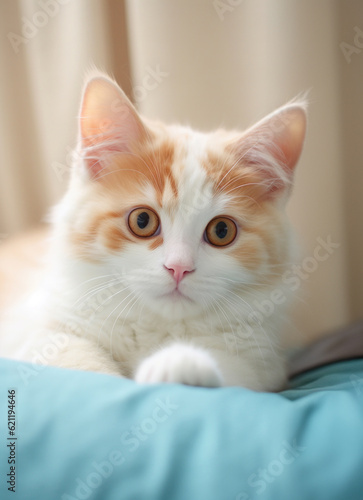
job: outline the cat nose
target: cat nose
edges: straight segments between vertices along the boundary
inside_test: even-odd
[[[164,266],[167,270],[173,277],[178,285],[182,279],[183,279],[186,274],[194,272],[195,269],[191,266],[185,265],[172,264],[167,266],[165,264]]]

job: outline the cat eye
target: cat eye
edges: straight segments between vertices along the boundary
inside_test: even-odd
[[[156,213],[152,210],[148,208],[135,208],[129,215],[128,220],[128,224],[131,232],[140,237],[150,237],[154,235],[157,231],[159,227],[160,223],[159,218]]]
[[[210,221],[206,228],[205,233],[205,237],[207,241],[212,245],[217,246],[225,246],[233,242],[236,237],[237,233],[237,227],[235,223],[230,219],[226,217],[216,217]]]

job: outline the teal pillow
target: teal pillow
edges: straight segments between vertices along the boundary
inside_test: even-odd
[[[132,381],[104,375],[31,365],[3,359],[0,363],[1,394],[0,399],[0,498],[18,498],[22,500],[93,500],[246,500],[250,499],[293,500],[363,500],[363,360],[344,361],[314,370],[294,378],[290,389],[278,394],[258,393],[242,388],[208,389],[174,385],[142,386]],[[15,494],[9,490],[14,484]]]

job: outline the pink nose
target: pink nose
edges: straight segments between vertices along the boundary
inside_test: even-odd
[[[170,265],[169,267],[165,266],[164,266],[174,278],[177,284],[183,279],[185,275],[194,271],[194,269],[189,266],[183,265]]]

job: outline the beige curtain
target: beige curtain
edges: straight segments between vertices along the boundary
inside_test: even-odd
[[[85,72],[94,65],[115,75],[129,94],[131,86],[129,74],[127,42],[124,24],[124,4],[115,0],[12,0],[0,2],[0,31],[1,35],[0,54],[2,76],[0,84],[1,113],[0,122],[0,234],[9,234],[26,228],[41,221],[47,210],[64,191],[69,173],[71,151],[75,144],[77,125],[76,119]]]
[[[69,168],[69,153],[74,143],[79,95],[84,73],[92,64],[113,73],[144,114],[171,122],[179,121],[207,130],[219,126],[244,128],[296,95],[309,90],[310,111],[306,146],[297,171],[295,191],[288,207],[302,248],[298,268],[290,269],[297,288],[294,292],[299,300],[290,334],[309,337],[363,316],[363,233],[362,229],[363,201],[360,191],[363,185],[363,2],[356,0],[207,0],[130,0],[126,2],[115,0],[13,0],[1,3],[0,17],[2,77],[0,84],[1,105],[0,126],[0,236],[19,231],[40,221],[46,210],[64,192]],[[22,43],[10,33],[23,36]]]

